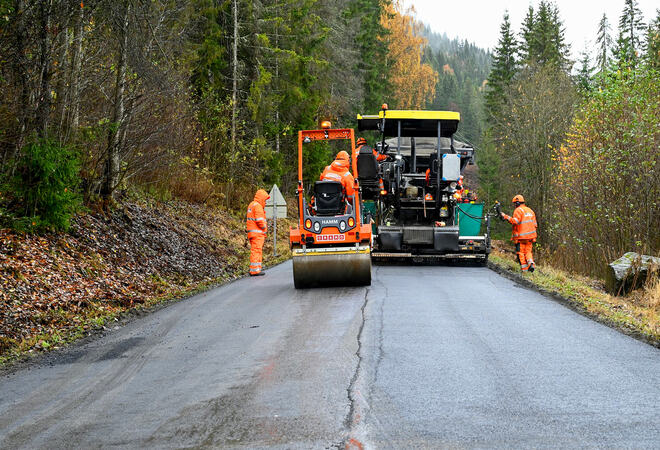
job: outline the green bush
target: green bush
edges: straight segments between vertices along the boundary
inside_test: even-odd
[[[654,70],[641,69],[634,72],[624,71],[609,74],[600,88],[591,93],[577,112],[565,144],[559,151],[559,168],[555,180],[550,242],[557,253],[557,262],[564,268],[588,275],[604,276],[608,263],[631,251],[654,255],[660,252],[660,154],[658,146],[660,142],[660,74]]]
[[[69,227],[71,218],[81,206],[81,198],[78,191],[80,163],[75,150],[49,140],[40,140],[24,147],[18,157],[13,176],[5,177],[4,188],[6,194],[3,215],[5,221],[9,221],[11,226],[21,231],[36,231],[49,229],[66,231]]]

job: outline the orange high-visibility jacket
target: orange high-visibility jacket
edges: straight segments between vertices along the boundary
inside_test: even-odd
[[[320,177],[320,181],[337,181],[341,182],[347,196],[352,196],[354,193],[354,178],[348,168],[348,161],[340,160],[336,159],[332,164],[326,167]]]
[[[375,149],[372,149],[374,155],[379,162],[386,160],[388,157],[388,155],[380,153]]]
[[[512,217],[505,214],[504,216],[505,220],[509,221],[513,226],[511,240],[515,241],[515,242],[523,240],[530,240],[535,241],[537,237],[537,223],[535,213],[528,207],[524,205],[521,205],[516,208]]]
[[[249,204],[247,212],[246,225],[248,236],[248,238],[255,237],[259,235],[265,235],[267,231],[267,223],[264,209],[266,201],[269,197],[268,193],[260,188],[256,193],[253,201]]]

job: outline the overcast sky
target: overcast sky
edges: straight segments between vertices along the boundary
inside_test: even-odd
[[[414,5],[418,19],[431,26],[434,31],[447,34],[450,38],[458,37],[472,42],[483,48],[493,49],[497,44],[499,30],[505,10],[509,10],[512,26],[516,33],[520,31],[520,26],[530,4],[537,5],[539,1],[516,0],[404,0],[405,6]],[[599,21],[605,12],[610,23],[612,36],[616,39],[619,18],[624,6],[624,0],[556,0],[566,31],[567,42],[571,44],[572,56],[576,59],[585,46],[585,41],[593,50]],[[644,22],[647,23],[656,16],[655,8],[660,8],[660,0],[638,0],[638,5],[644,16]]]

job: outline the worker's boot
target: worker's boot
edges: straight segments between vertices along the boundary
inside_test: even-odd
[[[532,273],[535,271],[535,265],[532,263],[529,268],[528,270],[531,274]]]

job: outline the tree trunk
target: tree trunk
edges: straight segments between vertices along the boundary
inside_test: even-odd
[[[69,89],[70,109],[68,116],[68,121],[67,132],[78,130],[79,122],[80,96],[80,84],[83,50],[84,18],[84,10],[81,2],[81,7],[77,10],[76,21],[74,31],[74,40],[72,60],[72,67],[70,73]]]
[[[232,76],[233,80],[232,93],[232,120],[231,129],[232,153],[235,153],[236,149],[236,138],[237,106],[237,89],[238,67],[238,59],[237,55],[238,47],[238,0],[233,0],[233,23],[234,27],[233,34]]]
[[[35,128],[39,136],[43,138],[47,137],[47,132],[49,124],[50,112],[52,101],[50,84],[52,76],[52,49],[50,36],[51,22],[53,10],[53,0],[42,0],[40,3],[40,29],[39,33],[40,47],[39,63],[40,73],[40,83],[37,107],[36,112]]]
[[[57,105],[56,115],[55,115],[60,131],[60,141],[64,141],[65,132],[64,131],[68,101],[67,74],[67,57],[69,46],[70,33],[68,29],[61,33],[60,40],[61,40],[57,63],[58,72],[57,77],[56,97]]]
[[[15,49],[16,57],[14,67],[14,74],[20,85],[20,99],[18,117],[18,133],[12,159],[15,159],[23,147],[28,130],[28,125],[29,117],[28,113],[31,109],[27,72],[26,43],[27,39],[25,25],[25,4],[24,0],[15,0],[16,20],[16,25],[14,34],[15,42]]]
[[[277,104],[275,106],[275,114],[276,144],[276,153],[280,154],[280,123],[279,106],[280,108],[279,96],[277,96],[278,100]],[[276,53],[275,56],[275,73],[276,87],[279,83],[279,21],[276,25],[275,42]],[[279,11],[279,4],[278,7],[278,17],[280,16]]]
[[[124,4],[124,9],[119,36],[119,41],[120,45],[118,58],[116,82],[114,97],[114,107],[112,119],[112,126],[109,134],[105,178],[102,194],[106,204],[111,200],[113,192],[117,185],[120,169],[120,152],[122,144],[122,131],[125,108],[124,104],[125,100],[128,36],[128,31],[130,8],[130,1]]]

